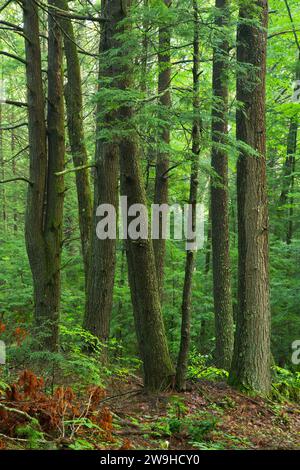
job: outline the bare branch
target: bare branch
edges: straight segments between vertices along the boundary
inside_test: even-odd
[[[26,63],[25,59],[22,58],[16,55],[9,53],[5,51],[0,51],[0,55],[3,55],[14,59],[26,65]]]
[[[8,21],[1,20],[0,23],[1,24],[5,26],[7,26],[17,31],[23,32],[22,26],[21,28],[20,26],[13,24],[15,23],[6,22]]]
[[[33,183],[31,181],[24,177],[16,177],[14,178],[13,178],[5,180],[0,180],[0,184],[5,184],[11,182],[19,181],[23,181],[27,183],[31,186],[33,186]]]
[[[86,164],[88,165],[84,165],[68,169],[65,170],[60,172],[56,172],[55,175],[56,176],[60,176],[64,175],[68,173],[84,170],[90,168],[96,168],[96,165],[94,164]]]
[[[11,100],[3,100],[2,103],[12,105],[19,107],[28,107],[28,103],[22,102]]]
[[[0,9],[0,13],[1,12],[10,4],[12,0],[7,0],[4,4]]]
[[[5,131],[12,130],[22,127],[27,126],[28,124],[27,122],[23,122],[23,123],[16,124],[8,126],[0,127],[0,131]]]

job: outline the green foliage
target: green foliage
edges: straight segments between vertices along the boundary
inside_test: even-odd
[[[69,449],[76,450],[76,451],[81,450],[93,450],[94,448],[94,447],[91,443],[84,439],[76,439],[75,442],[69,445]]]
[[[216,367],[206,365],[208,361],[208,356],[204,356],[200,354],[193,348],[190,354],[190,361],[188,370],[188,374],[189,378],[194,379],[222,380],[226,380],[228,377],[228,372],[225,370],[216,368]]]
[[[17,426],[16,430],[15,431],[17,436],[21,438],[25,439],[28,441],[27,446],[29,449],[37,449],[42,448],[42,447],[45,442],[44,435],[40,430],[39,424],[37,420],[36,419],[32,419],[29,424],[21,425]]]
[[[292,372],[286,369],[277,366],[273,366],[272,369],[273,374],[272,389],[272,395],[273,399],[280,401],[288,400],[292,401],[299,402],[300,398],[300,372]]]

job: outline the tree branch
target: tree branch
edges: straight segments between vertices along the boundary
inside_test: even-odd
[[[1,8],[0,6],[0,12],[1,12],[10,4],[12,0],[7,0]]]
[[[4,100],[2,101],[4,104],[8,104],[13,105],[19,107],[28,107],[28,103],[22,102],[11,100]]]
[[[0,180],[0,184],[5,184],[11,182],[19,181],[23,181],[27,183],[31,186],[33,186],[33,183],[31,181],[24,177],[16,177],[14,178],[13,178],[5,180]]]
[[[22,127],[26,126],[29,124],[26,122],[22,123],[21,123],[13,125],[8,126],[0,127],[0,131],[5,131],[12,130]]]
[[[68,173],[84,170],[90,168],[96,168],[96,165],[94,164],[86,164],[88,165],[84,165],[68,169],[65,170],[60,172],[56,172],[55,175],[56,176],[60,176],[64,175]]]
[[[0,51],[0,55],[3,55],[14,59],[24,64],[25,65],[27,64],[26,60],[20,57],[13,54],[9,53],[5,51]]]

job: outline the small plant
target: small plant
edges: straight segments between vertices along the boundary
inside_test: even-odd
[[[282,368],[278,366],[273,366],[272,369],[273,374],[272,391],[272,398],[278,401],[290,400],[291,401],[299,401],[300,397],[300,372],[292,372],[286,369]]]

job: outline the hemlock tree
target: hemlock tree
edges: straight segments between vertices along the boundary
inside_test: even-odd
[[[91,255],[88,277],[86,308],[84,322],[84,327],[104,342],[108,341],[113,300],[113,293],[116,257],[116,239],[98,239],[96,233],[97,213],[97,207],[102,204],[111,204],[117,212],[118,205],[119,161],[119,152],[116,134],[111,133],[109,137],[100,135],[101,129],[110,129],[115,118],[115,111],[105,111],[101,114],[104,105],[102,101],[98,99],[96,114],[96,139],[95,162],[96,167],[94,189],[94,204]],[[118,22],[118,15],[120,11],[120,3],[108,0],[102,0],[102,15],[111,19],[103,23],[100,42],[99,77],[99,90],[105,87],[108,82],[112,88],[116,88],[119,71],[118,64],[113,60],[109,63],[108,55],[118,44],[114,37],[117,32]]]
[[[197,202],[199,179],[198,181],[199,171],[199,162],[201,131],[200,108],[200,82],[199,78],[200,60],[199,27],[199,13],[197,0],[193,0],[194,35],[193,48],[193,117],[192,140],[192,157],[190,183],[190,192],[189,196],[190,212],[188,216],[190,218],[193,233],[196,233],[196,218]],[[192,285],[197,249],[190,249],[186,246],[187,251],[186,255],[185,270],[185,275],[183,289],[181,312],[182,313],[180,349],[178,356],[175,381],[175,385],[177,390],[181,391],[186,389],[186,379],[190,344],[191,316]],[[189,243],[197,241],[194,239],[186,241]]]
[[[135,240],[129,237],[126,244],[129,279],[136,330],[140,355],[143,362],[145,388],[149,390],[162,390],[171,384],[174,371],[169,353],[163,320],[158,286],[155,265],[155,260],[152,242],[149,238]],[[121,194],[128,197],[128,207],[137,204],[147,205],[145,188],[143,180],[137,136],[134,129],[131,125],[134,115],[134,108],[127,99],[119,110],[119,120],[122,127],[126,129],[121,138],[120,149]],[[130,10],[134,3],[130,0],[111,0],[111,25],[114,31],[124,34],[131,34],[130,15]],[[124,44],[119,61],[122,65],[120,83],[120,88],[125,94],[133,88],[133,60],[124,57]],[[126,217],[129,225],[130,217]]]
[[[229,46],[228,32],[229,22],[229,0],[216,0],[215,22],[216,26],[216,34],[213,55],[213,94],[212,117],[212,154],[211,163],[214,173],[211,179],[211,214],[213,277],[213,287],[216,343],[215,360],[218,367],[226,369],[230,368],[233,350],[233,316],[231,292],[229,240],[228,179],[228,157],[226,147],[227,143],[226,138],[228,134],[228,102]]]
[[[266,57],[268,12],[268,0],[260,0],[256,2],[243,2],[240,8],[237,33],[237,61],[240,68],[237,75],[237,98],[239,105],[236,118],[237,138],[240,143],[240,152],[237,165],[237,190],[239,250],[238,290],[238,310],[233,361],[229,381],[235,386],[251,391],[267,394],[270,389],[270,321],[268,255],[268,214],[266,184],[266,146],[265,101]]]
[[[74,167],[78,170],[75,173],[78,206],[80,237],[86,284],[89,270],[89,257],[92,222],[92,197],[89,177],[88,160],[88,156],[85,141],[83,118],[83,108],[82,87],[81,70],[72,22],[70,18],[61,18],[59,19],[63,35],[64,51],[66,59],[66,65],[67,81],[64,92],[66,104],[67,124],[68,134]],[[61,5],[64,10],[68,12],[68,4],[66,0],[62,0]]]
[[[154,203],[159,205],[168,204],[168,189],[169,151],[168,147],[170,143],[170,125],[165,114],[167,113],[171,106],[171,94],[170,90],[171,82],[171,59],[170,55],[171,37],[170,25],[167,20],[162,19],[162,23],[159,28],[158,75],[158,89],[160,108],[160,112],[164,121],[165,121],[158,131],[160,139],[156,165],[155,186]],[[158,284],[161,298],[162,300],[164,273],[164,266],[166,251],[166,242],[163,235],[163,229],[161,225],[160,230],[160,238],[153,240]],[[160,0],[167,10],[171,7],[172,0]],[[160,223],[162,226],[162,215],[160,212]]]
[[[58,346],[58,327],[60,304],[60,286],[64,185],[64,178],[55,174],[64,170],[64,139],[63,73],[62,66],[62,36],[55,13],[51,11],[48,16],[49,25],[48,48],[48,93],[47,134],[46,130],[44,109],[45,101],[42,79],[41,56],[39,37],[39,10],[37,4],[32,0],[23,1],[28,108],[29,147],[30,165],[25,232],[26,244],[33,280],[35,310],[34,314],[35,322],[43,334],[42,338],[43,346],[52,350],[56,350]],[[60,1],[51,1],[48,6],[61,7]]]

